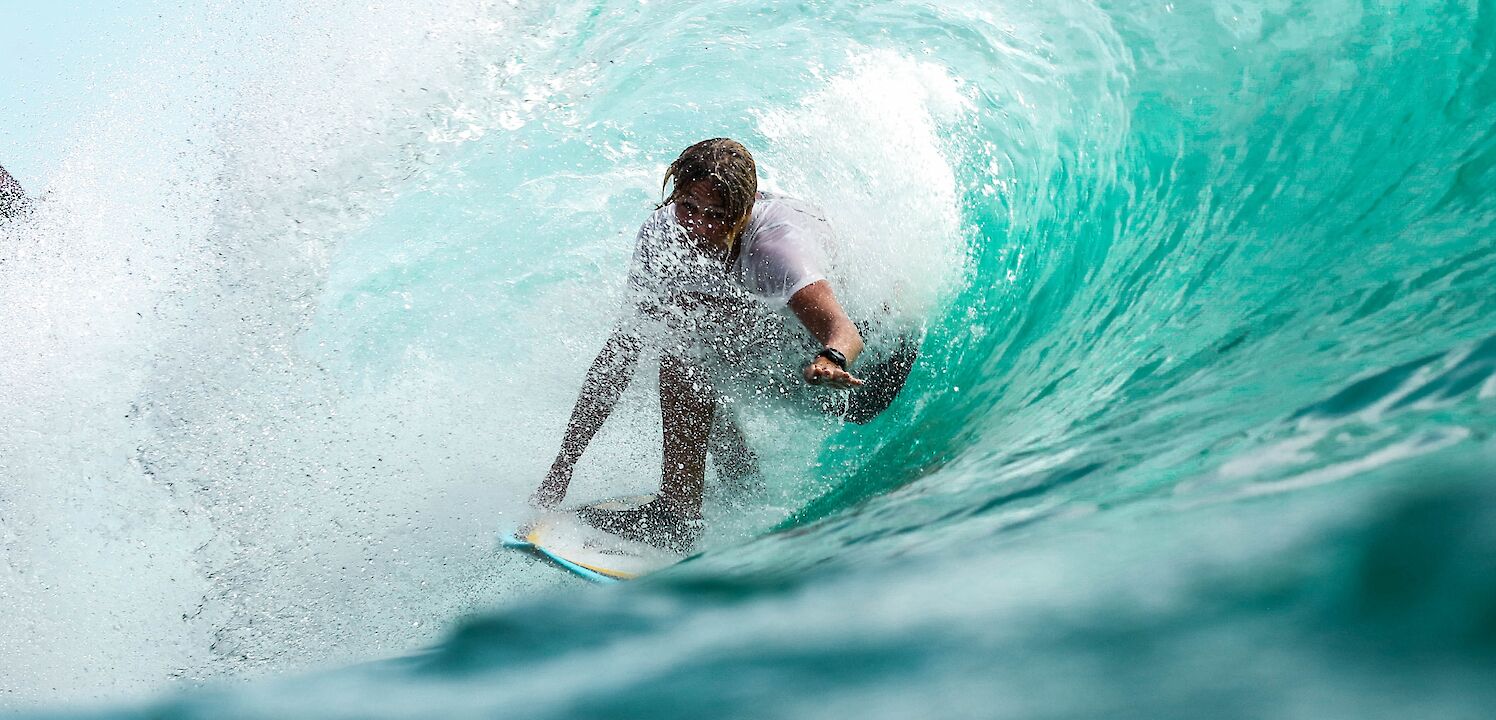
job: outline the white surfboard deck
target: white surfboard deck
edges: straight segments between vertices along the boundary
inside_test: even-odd
[[[542,513],[502,539],[503,546],[535,553],[584,578],[598,582],[612,582],[633,579],[684,560],[685,555],[671,552],[646,543],[627,539],[591,526],[576,515],[576,510],[557,510]],[[600,501],[583,506],[607,510],[618,510],[635,508],[654,499],[653,494]]]

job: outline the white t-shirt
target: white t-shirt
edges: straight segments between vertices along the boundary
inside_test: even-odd
[[[831,237],[830,228],[820,211],[808,204],[785,196],[760,193],[754,204],[748,224],[740,238],[741,250],[730,268],[724,272],[723,261],[704,256],[685,235],[685,231],[676,221],[673,203],[653,212],[639,231],[629,279],[630,288],[664,299],[686,294],[703,295],[726,300],[756,299],[773,308],[783,307],[796,292],[825,277],[826,253]]]

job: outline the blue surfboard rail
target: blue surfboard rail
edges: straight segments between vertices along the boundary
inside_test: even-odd
[[[582,566],[578,565],[520,538],[512,533],[506,533],[500,537],[502,547],[522,550],[555,564],[586,580],[601,584],[621,583],[621,579],[603,574]]]

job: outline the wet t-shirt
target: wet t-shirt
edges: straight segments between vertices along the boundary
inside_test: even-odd
[[[741,249],[729,265],[725,257],[703,254],[676,221],[673,204],[656,210],[640,228],[628,283],[641,312],[632,315],[641,333],[661,343],[671,351],[696,358],[719,372],[753,373],[753,368],[779,369],[778,352],[802,352],[810,334],[784,311],[790,298],[798,291],[824,278],[831,233],[822,212],[805,202],[763,192],[757,197],[748,223],[740,239]]]
[[[782,308],[797,291],[824,278],[825,254],[830,238],[829,226],[821,213],[811,205],[788,197],[762,193],[756,199],[749,222],[740,239],[741,249],[729,267],[721,257],[712,258],[697,250],[676,221],[674,204],[657,209],[639,230],[629,281],[631,289],[667,303],[683,298],[730,305],[753,299],[772,309]]]

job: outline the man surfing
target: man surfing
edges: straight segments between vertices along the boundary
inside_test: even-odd
[[[817,343],[799,374],[807,384],[853,390],[841,414],[855,422],[866,422],[889,405],[907,377],[918,349],[904,340],[888,360],[872,369],[870,387],[850,370],[865,347],[862,335],[843,309],[822,269],[830,228],[815,208],[792,198],[758,192],[756,165],[748,149],[731,139],[717,138],[691,145],[669,166],[662,185],[670,191],[639,232],[628,284],[634,300],[591,365],[569,421],[559,453],[531,501],[542,508],[553,508],[564,499],[575,465],[629,384],[645,343],[659,345],[659,383],[664,442],[662,482],[657,498],[637,509],[611,512],[586,507],[578,513],[586,523],[619,535],[683,553],[700,536],[704,478],[709,447],[721,475],[740,478],[756,473],[756,460],[718,391],[723,379],[776,336],[762,332],[764,312],[787,308]]]

